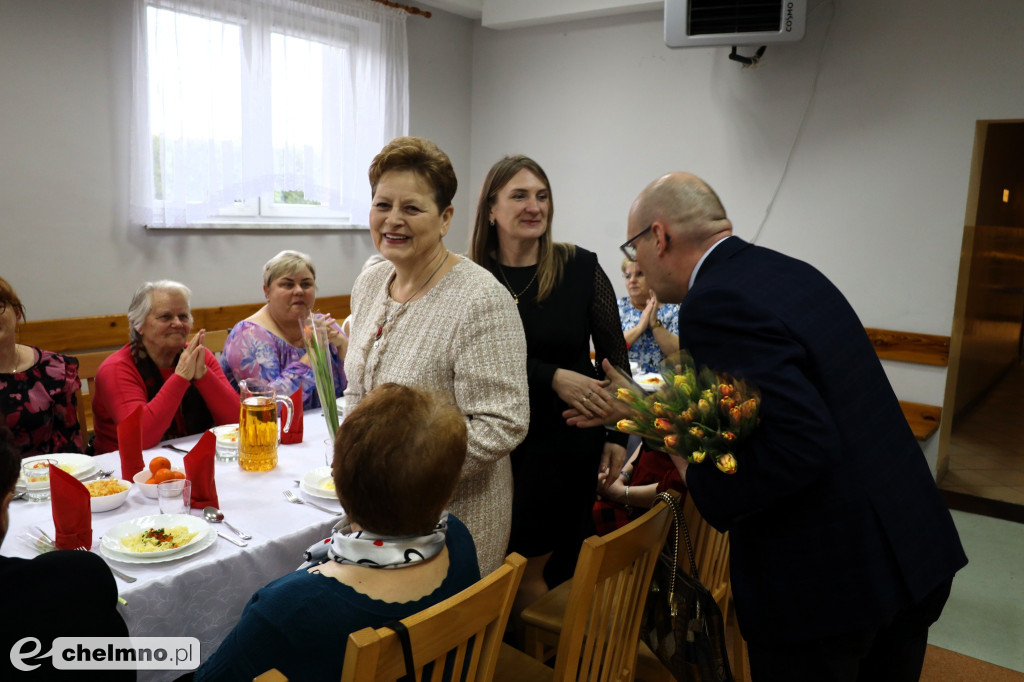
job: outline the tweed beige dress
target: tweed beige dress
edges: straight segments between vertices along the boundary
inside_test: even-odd
[[[350,342],[344,369],[349,382],[345,392],[346,412],[352,409],[373,387],[390,381],[443,394],[466,417],[468,430],[467,458],[449,510],[467,525],[476,545],[481,575],[486,575],[500,566],[506,554],[511,518],[512,480],[509,453],[524,439],[529,425],[529,404],[526,374],[526,344],[523,328],[511,296],[489,272],[464,257],[421,298],[403,305],[391,299],[387,290],[396,268],[388,261],[367,268],[356,280],[351,297],[352,318]]]

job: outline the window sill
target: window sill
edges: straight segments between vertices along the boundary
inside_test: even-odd
[[[183,225],[172,225],[160,226],[144,225],[145,230],[163,231],[168,230],[208,231],[212,230],[221,231],[250,231],[275,230],[298,231],[369,231],[368,225],[363,225],[344,223],[305,222],[293,220],[284,220],[280,221],[245,221],[192,223]]]

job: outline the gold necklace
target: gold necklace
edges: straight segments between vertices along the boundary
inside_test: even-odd
[[[446,254],[444,258],[424,282],[420,285],[418,289],[404,301],[399,304],[399,310],[404,309],[404,306],[422,290],[434,277],[444,265],[452,253],[446,249]],[[388,313],[385,318],[384,322],[379,325],[375,335],[375,340],[379,340],[383,333],[384,325],[392,320],[394,315]],[[392,279],[388,286],[388,295],[391,296],[391,285],[395,281]]]
[[[527,291],[533,283],[539,270],[539,264],[530,280],[524,288],[517,293],[514,290],[506,276],[503,268],[500,262],[498,264],[500,272],[508,290],[512,296],[516,305],[519,303],[519,297]]]

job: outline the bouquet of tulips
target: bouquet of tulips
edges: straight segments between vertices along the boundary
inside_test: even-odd
[[[713,462],[719,470],[727,474],[735,473],[738,465],[732,449],[753,431],[758,422],[760,395],[756,388],[745,382],[713,371],[705,367],[697,369],[688,353],[681,351],[663,361],[661,374],[664,380],[658,389],[650,394],[638,386],[618,389],[616,398],[631,407],[632,417],[617,421],[616,430],[641,436],[650,448],[686,457],[692,463]]]
[[[326,326],[320,317],[311,312],[302,324],[302,331],[306,349],[314,375],[317,392],[332,443],[336,435],[339,425],[338,414],[336,407],[336,401],[334,380],[329,341]]]

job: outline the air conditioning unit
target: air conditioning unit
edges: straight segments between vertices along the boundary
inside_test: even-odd
[[[800,40],[804,36],[806,19],[806,0],[665,0],[664,19],[664,39],[667,46],[672,48],[689,47],[760,45]]]

